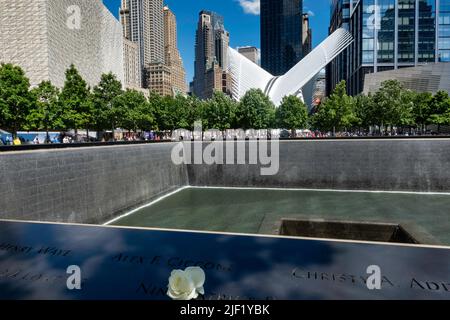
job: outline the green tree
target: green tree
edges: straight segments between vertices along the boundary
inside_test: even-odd
[[[429,123],[432,124],[437,125],[438,129],[438,133],[440,133],[440,129],[441,125],[450,124],[450,101],[449,94],[445,91],[438,91],[433,97],[432,101],[431,99],[430,110]]]
[[[203,115],[203,125],[204,129],[217,129],[223,131],[227,129],[231,129],[235,122],[236,104],[234,100],[220,91],[216,91],[211,99],[206,102],[204,106]]]
[[[172,131],[178,129],[190,129],[193,125],[191,122],[191,115],[190,105],[192,101],[180,94],[174,97],[170,96],[161,96],[156,93],[152,92],[149,99],[150,104],[155,116],[155,119],[158,129],[162,131]]]
[[[433,99],[433,95],[427,91],[422,93],[416,93],[414,99],[413,115],[415,124],[419,127],[421,132],[424,132],[427,124],[429,124],[429,119],[431,115],[431,104]]]
[[[274,105],[266,95],[259,89],[251,89],[243,97],[237,107],[236,116],[237,125],[243,129],[265,129],[270,128],[274,124],[275,116],[275,109]]]
[[[387,129],[388,125],[392,129],[393,126],[398,126],[413,125],[413,96],[409,90],[405,90],[399,81],[395,80],[388,80],[383,82],[379,90],[374,94],[374,102],[377,110],[376,117],[378,120],[380,127],[384,127]]]
[[[189,129],[193,125],[189,122],[190,118],[190,111],[187,105],[187,98],[180,94],[179,94],[174,97],[166,97],[168,100],[169,112],[172,116],[172,121],[173,125],[171,130],[180,129]]]
[[[154,130],[157,128],[153,111],[148,101],[143,93],[137,91],[133,91],[132,97],[131,102],[132,100],[134,106],[133,109],[135,114],[134,116],[136,128],[138,128],[144,131],[149,131]]]
[[[341,81],[330,96],[324,100],[313,117],[313,124],[319,129],[323,131],[333,131],[334,135],[337,129],[352,127],[357,121],[357,119],[354,110],[354,99],[346,94],[346,81]]]
[[[17,135],[17,131],[26,125],[27,118],[29,111],[33,104],[33,97],[30,91],[30,85],[29,80],[25,75],[24,71],[20,67],[9,64],[0,64],[0,125],[11,132],[15,138]]]
[[[208,107],[208,102],[200,99],[195,96],[188,96],[186,99],[186,106],[189,110],[188,115],[188,121],[190,125],[190,130],[193,130],[195,122],[200,121],[202,121],[202,123],[206,123],[207,122],[204,116],[205,112],[205,111]]]
[[[373,125],[377,123],[374,118],[374,114],[376,113],[373,101],[373,97],[371,93],[367,95],[361,94],[355,97],[354,98],[354,103],[355,121],[354,126],[361,128],[361,127],[367,129]]]
[[[92,98],[93,114],[93,120],[96,131],[97,129],[97,134],[101,131],[107,129],[115,129],[111,120],[108,116],[112,107],[113,101],[123,93],[122,86],[121,82],[117,78],[114,74],[110,73],[106,74],[103,74],[100,81],[97,86],[94,87],[91,97]]]
[[[73,64],[66,71],[66,78],[65,83],[60,95],[60,100],[63,106],[63,119],[65,126],[67,129],[71,128],[75,130],[75,134],[77,134],[79,128],[84,128],[89,129],[93,122],[92,100],[90,98],[90,90],[85,80],[81,76]]]
[[[112,106],[107,113],[107,117],[111,120],[114,125],[130,131],[134,129],[135,133],[138,129],[145,130],[153,129],[154,118],[148,102],[143,93],[133,90],[128,89],[120,95],[116,97],[112,100]]]
[[[149,101],[150,107],[154,115],[155,120],[156,124],[158,130],[163,131],[168,130],[174,126],[172,117],[169,111],[168,103],[171,102],[167,99],[163,99],[165,98],[155,92],[151,92],[149,97]]]
[[[293,138],[296,134],[296,129],[303,129],[307,127],[308,117],[308,113],[306,105],[298,98],[295,96],[288,96],[284,97],[280,106],[276,111],[276,122],[280,128],[286,128],[291,130]]]
[[[33,105],[27,118],[27,129],[44,130],[46,131],[46,136],[47,144],[49,141],[49,130],[63,129],[64,125],[62,119],[62,109],[59,100],[59,89],[53,85],[50,81],[43,81],[37,87],[32,90],[32,94],[35,100]]]

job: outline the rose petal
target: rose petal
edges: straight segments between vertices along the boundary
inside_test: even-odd
[[[187,267],[185,271],[187,275],[191,278],[194,284],[194,285],[197,289],[203,287],[206,279],[205,272],[199,267]]]
[[[167,295],[171,298],[175,300],[190,300],[198,297],[198,293],[196,292],[196,288],[190,274],[184,271],[180,270],[175,270],[171,273],[171,277],[169,278],[169,282]]]

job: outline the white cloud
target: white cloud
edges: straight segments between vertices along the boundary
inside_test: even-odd
[[[307,12],[310,17],[314,17],[315,15],[315,13],[313,11],[309,10]]]
[[[239,0],[239,2],[245,13],[255,15],[259,15],[260,13],[260,0]]]

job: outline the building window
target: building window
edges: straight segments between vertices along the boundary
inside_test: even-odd
[[[395,30],[395,0],[379,0],[380,12],[380,28],[378,34],[377,59],[378,63],[394,63],[394,52]],[[409,23],[408,18],[405,18],[405,23]]]
[[[398,0],[399,5],[398,22],[399,20],[398,31],[398,51],[399,55],[398,60],[399,63],[414,63],[415,61],[414,57],[415,51],[415,18],[416,14],[415,9],[416,0]]]
[[[436,15],[435,0],[419,0],[419,28],[418,32],[419,36],[418,41],[418,50],[419,54],[418,59],[419,62],[435,62],[436,36]]]

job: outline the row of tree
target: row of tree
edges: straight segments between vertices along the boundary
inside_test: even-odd
[[[61,90],[46,80],[31,90],[29,81],[20,67],[4,63],[0,67],[0,127],[15,133],[20,130],[58,130],[79,129],[94,130],[98,132],[119,128],[132,131],[171,131],[177,129],[193,129],[194,122],[201,120],[204,129],[256,129],[281,128],[293,130],[310,128],[325,132],[334,131],[364,130],[374,126],[387,130],[394,128],[416,128],[423,130],[426,125],[433,124],[439,126],[450,123],[450,99],[448,93],[441,91],[433,95],[429,93],[417,93],[403,88],[399,82],[392,80],[383,83],[381,88],[374,94],[352,97],[347,95],[345,80],[336,87],[333,93],[309,114],[304,103],[295,96],[284,97],[280,107],[276,108],[267,96],[260,90],[249,90],[239,103],[219,91],[211,99],[203,101],[191,96],[160,96],[151,92],[148,100],[142,92],[134,90],[123,90],[122,85],[113,74],[103,74],[98,85],[91,89],[73,65],[66,72],[65,84]]]
[[[122,85],[113,74],[103,74],[98,85],[91,89],[73,65],[65,72],[66,79],[63,88],[59,89],[47,80],[31,90],[29,80],[20,67],[4,63],[0,67],[0,127],[15,133],[20,130],[55,130],[82,129],[100,131],[116,129],[151,131],[171,131],[177,129],[192,129],[195,121],[201,120],[204,129],[253,128],[258,129],[271,127],[278,121],[280,126],[305,127],[307,123],[307,109],[301,100],[294,97],[286,98],[282,108],[276,110],[272,102],[259,90],[250,90],[239,104],[223,93],[217,92],[210,100],[202,101],[195,97],[179,95],[175,97],[163,96],[151,93],[148,100],[142,92],[134,90],[123,90]],[[290,119],[294,113],[296,119]]]
[[[310,119],[310,125],[322,131],[351,130],[366,130],[371,127],[376,127],[383,131],[393,130],[395,128],[400,131],[414,128],[423,133],[427,125],[436,125],[439,132],[441,125],[450,125],[450,98],[447,91],[439,91],[434,95],[428,92],[416,92],[405,89],[396,79],[383,82],[379,90],[373,94],[364,95],[364,94],[353,97],[346,95],[346,81],[339,83],[333,93],[327,98],[313,112]]]

